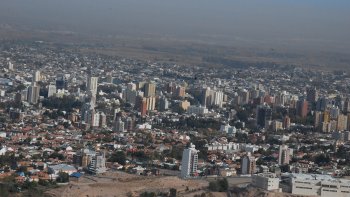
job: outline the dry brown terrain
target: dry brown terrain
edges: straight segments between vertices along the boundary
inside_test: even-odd
[[[84,176],[77,182],[71,182],[66,186],[62,186],[58,188],[52,189],[46,192],[49,196],[56,197],[121,197],[130,196],[137,197],[144,192],[153,192],[157,193],[162,192],[169,192],[170,188],[176,188],[179,197],[192,197],[205,193],[207,197],[224,197],[228,196],[226,192],[208,192],[207,188],[208,184],[212,179],[183,180],[173,176],[167,176],[149,177],[139,176],[122,172],[110,172],[110,173],[96,177],[97,176]],[[239,188],[234,186],[250,182],[250,179],[233,177],[229,179],[230,190],[232,197],[299,197],[299,196],[286,193],[276,192],[270,192],[249,186],[246,188]]]
[[[208,182],[203,180],[182,180],[177,177],[142,177],[128,174],[121,172],[115,172],[108,175],[109,176],[91,177],[84,177],[78,182],[72,182],[67,186],[66,186],[48,191],[47,193],[53,196],[60,197],[111,197],[119,197],[131,195],[136,196],[141,193],[146,191],[151,192],[168,192],[170,188],[175,188],[179,193],[184,193],[187,188],[192,191],[193,190],[199,190],[208,187]]]

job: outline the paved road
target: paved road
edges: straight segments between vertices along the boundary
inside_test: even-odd
[[[159,169],[160,174],[163,175],[164,174],[165,175],[176,176],[180,176],[180,171],[171,170],[165,169]]]
[[[230,186],[235,186],[241,184],[251,183],[252,180],[251,177],[242,177],[236,176],[238,177],[227,177],[227,181],[228,180]],[[180,175],[180,171],[169,170],[165,169],[160,169],[160,174],[170,175],[174,176],[178,176]],[[219,179],[223,177],[200,177],[199,179],[210,181],[214,180],[219,178]]]
[[[251,183],[252,180],[251,177],[226,177],[228,181],[230,187],[238,185],[243,184]],[[208,181],[212,181],[216,179],[220,179],[223,177],[207,177],[209,178],[204,178]]]

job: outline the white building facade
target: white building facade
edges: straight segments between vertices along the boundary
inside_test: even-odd
[[[265,190],[271,191],[274,190],[279,190],[279,185],[280,179],[275,175],[277,174],[269,173],[263,173],[261,174],[257,174],[252,176],[252,182],[253,186],[264,189]]]
[[[197,176],[198,157],[198,150],[195,149],[195,145],[191,144],[189,148],[185,149],[184,149],[182,157],[181,170],[181,178],[188,178],[192,177]]]
[[[284,177],[288,177],[291,189],[291,193],[297,195],[319,196],[324,197],[350,197],[350,180],[342,179],[335,179],[329,175],[311,174],[299,174],[293,173],[291,174],[283,175]]]
[[[208,113],[208,109],[206,107],[202,106],[189,106],[188,109],[187,113],[188,112],[190,114],[203,115]]]

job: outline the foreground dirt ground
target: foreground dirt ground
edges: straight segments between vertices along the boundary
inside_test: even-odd
[[[215,180],[215,178],[188,180],[182,180],[175,176],[144,177],[117,171],[118,172],[109,172],[103,175],[97,176],[84,176],[77,182],[71,181],[68,185],[53,189],[46,192],[49,196],[58,197],[124,197],[129,196],[138,197],[140,193],[147,191],[148,192],[169,192],[169,188],[176,188],[179,197],[192,197],[206,193],[205,197],[223,197],[228,196],[226,192],[218,193],[220,192],[208,192],[207,189],[209,181]],[[270,192],[248,186],[247,188],[239,188],[234,186],[248,183],[252,180],[249,178],[244,178],[234,177],[228,179],[231,188],[237,188],[230,191],[232,197],[296,197],[295,195],[277,192]]]
[[[114,172],[99,176],[87,176],[83,177],[77,182],[70,182],[70,184],[66,186],[48,191],[47,194],[57,197],[122,197],[131,195],[136,196],[145,191],[164,192],[168,192],[170,188],[175,188],[180,193],[187,193],[187,191],[195,191],[200,190],[208,186],[208,182],[204,180],[183,180],[176,177],[142,177],[124,173],[122,172]]]

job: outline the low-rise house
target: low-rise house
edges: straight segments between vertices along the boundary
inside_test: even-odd
[[[140,166],[138,166],[133,168],[132,168],[130,172],[138,175],[142,175],[144,172],[145,170],[146,169]]]
[[[223,169],[220,169],[220,176],[225,177],[229,177],[238,175],[237,174],[237,173],[236,169],[232,168],[227,168]]]

